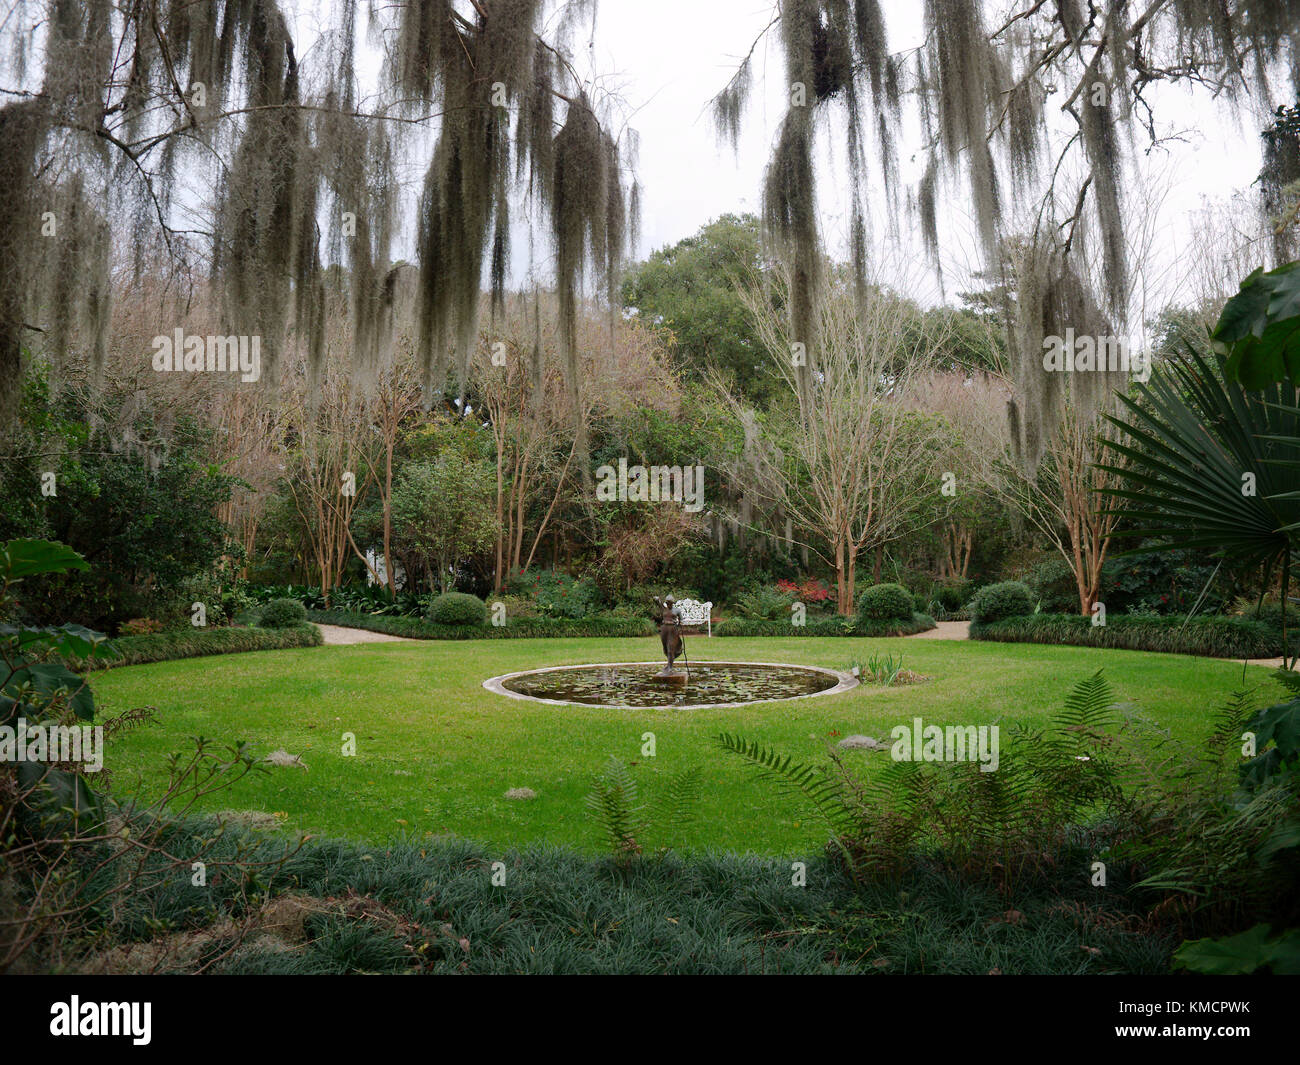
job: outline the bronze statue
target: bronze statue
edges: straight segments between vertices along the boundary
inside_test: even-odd
[[[654,601],[659,610],[657,619],[663,650],[667,659],[667,664],[659,676],[664,677],[680,676],[674,668],[675,659],[684,653],[684,642],[682,638],[682,624],[681,613],[675,605],[675,599],[670,594],[662,599],[654,596]]]

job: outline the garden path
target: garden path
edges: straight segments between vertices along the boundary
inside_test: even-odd
[[[366,643],[399,642],[405,638],[370,631],[325,624],[318,624],[325,645],[342,645]]]

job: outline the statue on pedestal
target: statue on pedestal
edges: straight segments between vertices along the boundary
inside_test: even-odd
[[[675,669],[674,664],[676,658],[684,654],[684,642],[682,636],[682,617],[673,597],[669,594],[662,599],[653,597],[659,613],[656,619],[659,629],[663,650],[668,663],[658,676],[671,679],[684,678],[684,674]]]

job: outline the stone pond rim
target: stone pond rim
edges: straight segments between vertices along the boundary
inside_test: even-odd
[[[651,671],[647,678],[662,665],[658,662],[605,662],[564,665],[518,671],[490,678],[482,682],[483,687],[496,694],[523,701],[557,706],[594,707],[617,709],[660,709],[689,710],[739,707],[771,702],[779,702],[841,694],[858,686],[859,680],[850,673],[822,667],[791,663],[720,661],[693,662],[693,668],[697,673],[729,667],[766,671],[794,671],[806,680],[811,674],[825,679],[828,686],[816,691],[800,691],[783,695],[762,695],[752,698],[707,702],[678,703],[670,701],[654,701],[639,703],[552,698],[509,689],[506,684],[525,678],[544,677],[548,674],[617,669],[633,669]],[[681,687],[659,684],[658,690],[680,692]]]

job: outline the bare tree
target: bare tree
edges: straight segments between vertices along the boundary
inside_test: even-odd
[[[363,556],[351,536],[351,517],[373,482],[374,456],[363,456],[366,449],[375,446],[365,431],[365,401],[350,389],[346,373],[331,364],[326,370],[314,403],[308,383],[302,379],[292,394],[285,397],[297,443],[290,453],[285,482],[308,539],[308,551],[317,574],[321,591],[327,599],[338,584],[351,551]]]
[[[910,398],[919,410],[932,412],[943,420],[946,431],[937,460],[940,476],[938,536],[940,543],[938,565],[939,577],[965,579],[975,543],[970,513],[981,497],[992,498],[985,473],[1006,454],[1009,444],[1006,419],[1000,416],[1010,392],[1004,380],[987,372],[967,373],[935,371],[919,376]]]
[[[763,293],[750,291],[747,299],[764,346],[793,397],[788,416],[761,423],[733,397],[723,392],[734,412],[761,441],[754,461],[735,471],[753,491],[786,513],[805,545],[835,569],[838,613],[852,613],[857,562],[861,552],[895,539],[914,522],[924,502],[940,490],[938,458],[943,432],[941,422],[909,401],[919,377],[944,339],[918,327],[921,319],[915,306],[893,293],[872,286],[861,301],[847,288],[833,289],[816,309],[811,337],[819,353],[818,367],[807,388],[801,360],[806,339],[793,337],[786,318]]]
[[[671,410],[678,401],[679,387],[651,330],[633,321],[609,322],[605,315],[583,314],[576,322],[583,386],[576,405],[568,385],[557,333],[555,299],[535,299],[530,310],[523,296],[509,301],[504,311],[484,332],[472,366],[473,392],[487,416],[496,446],[498,539],[496,547],[496,588],[499,592],[508,573],[527,570],[536,559],[543,540],[566,503],[587,510],[593,501],[578,475],[582,444],[596,420],[624,413],[636,405]],[[546,500],[540,518],[530,519],[530,510],[541,500]]]

